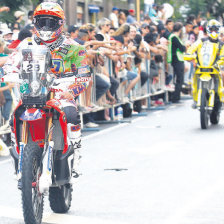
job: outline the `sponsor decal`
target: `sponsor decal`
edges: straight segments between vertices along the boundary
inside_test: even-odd
[[[59,52],[65,55],[69,54],[68,53],[68,50],[64,48],[60,47],[59,50]]]
[[[80,78],[75,78],[75,82],[87,82],[91,80],[91,77],[78,77]]]
[[[78,74],[80,75],[81,74],[85,74],[90,73],[90,71],[89,66],[84,66],[79,68],[78,69]]]
[[[71,48],[71,45],[66,44],[62,44],[62,47],[65,48]]]
[[[57,93],[58,92],[64,92],[62,91],[64,90],[60,89],[51,88],[51,92]]]
[[[25,80],[20,86],[20,92],[23,94],[27,93],[27,95],[30,91],[29,90],[29,86],[27,82]]]
[[[26,61],[32,61],[32,53],[30,52],[26,52],[24,53],[23,54],[23,60]]]
[[[84,56],[85,54],[85,50],[81,50],[80,52],[79,50],[78,56]]]
[[[83,85],[86,83],[80,84],[82,83],[78,84],[78,82],[72,89],[74,97],[78,96],[78,95],[84,91],[87,87],[87,85]]]
[[[71,66],[72,72],[76,72],[77,70],[76,64],[74,63],[73,62]]]
[[[73,125],[75,126],[71,126],[71,130],[72,132],[76,132],[80,130],[81,128],[81,126],[79,125]]]

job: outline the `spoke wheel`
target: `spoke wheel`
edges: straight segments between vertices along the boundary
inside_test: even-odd
[[[42,219],[43,211],[43,196],[44,195],[39,192],[39,179],[41,175],[41,154],[42,152],[38,145],[34,143],[31,143],[27,144],[24,150],[23,158],[22,171],[22,199],[23,209],[24,219],[26,224],[40,224]]]
[[[208,90],[204,88],[202,90],[201,101],[200,112],[200,116],[201,128],[203,129],[207,129],[208,127],[209,120],[208,103]]]
[[[213,110],[210,116],[210,122],[213,124],[218,124],[220,119],[220,115],[222,104],[219,99],[217,100],[216,100]]]

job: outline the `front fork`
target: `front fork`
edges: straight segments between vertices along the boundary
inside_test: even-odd
[[[54,143],[52,140],[52,136],[53,126],[52,117],[49,117],[48,124],[48,137],[46,142],[45,143],[46,148],[45,148],[42,159],[42,175],[40,176],[39,183],[39,189],[40,193],[45,193],[49,191],[49,188],[52,184],[52,167],[53,151]]]
[[[17,178],[19,180],[21,179],[22,171],[22,165],[23,155],[24,149],[28,141],[28,125],[27,121],[23,121],[22,127],[22,131],[21,142],[19,142],[19,159],[18,163]]]

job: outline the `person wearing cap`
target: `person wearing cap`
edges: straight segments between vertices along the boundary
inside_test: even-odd
[[[153,19],[156,18],[157,18],[158,14],[157,16],[157,4],[153,4],[149,11],[149,17]]]
[[[7,29],[3,31],[2,36],[6,43],[6,45],[10,44],[12,42],[12,38],[13,32],[9,29]]]
[[[23,19],[23,15],[24,17],[25,13],[21,11],[16,11],[14,14],[15,20],[16,18],[16,21],[13,25],[13,30],[20,30],[21,28],[21,22]]]
[[[72,25],[68,27],[68,32],[70,36],[70,38],[74,40],[74,39],[78,38],[79,28],[79,27],[75,25]]]
[[[116,7],[114,7],[113,6],[112,11],[109,16],[109,18],[111,21],[111,23],[112,27],[113,27],[117,29],[119,26],[118,19],[119,9]]]
[[[129,11],[129,15],[127,17],[127,23],[132,24],[136,23],[137,22],[135,16],[135,10],[133,9],[129,9],[128,13]]]

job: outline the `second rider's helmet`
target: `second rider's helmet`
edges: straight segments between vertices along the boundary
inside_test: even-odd
[[[213,19],[209,21],[207,25],[207,28],[206,28],[208,36],[213,40],[217,40],[218,38],[221,26],[220,22],[219,22],[216,20]]]
[[[33,21],[35,29],[34,30],[37,37],[44,41],[53,41],[55,40],[62,34],[63,30],[63,26],[65,21],[65,17],[64,12],[60,5],[56,3],[50,2],[44,2],[37,6],[37,7],[34,12],[34,16]]]

